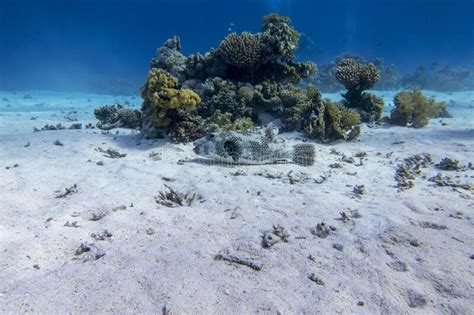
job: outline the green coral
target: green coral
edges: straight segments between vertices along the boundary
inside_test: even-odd
[[[301,62],[295,63],[291,62],[289,63],[269,63],[262,65],[259,72],[254,77],[257,82],[262,82],[266,81],[277,82],[281,84],[299,84],[301,80],[312,76],[317,73],[317,68],[315,64],[311,62]]]
[[[374,64],[365,64],[349,58],[340,60],[336,69],[336,79],[345,86],[348,91],[343,95],[344,99],[343,104],[347,107],[357,109],[360,114],[363,121],[366,122],[379,122],[381,121],[384,104],[383,99],[379,97],[364,91],[373,87],[380,79],[380,72]]]
[[[398,93],[394,98],[394,103],[395,107],[392,111],[390,117],[390,123],[402,126],[411,126],[415,128],[421,128],[426,126],[431,118],[435,118],[442,113],[446,113],[446,104],[443,102],[438,102],[433,98],[428,98],[422,94],[420,90],[416,89],[412,91],[406,91]]]

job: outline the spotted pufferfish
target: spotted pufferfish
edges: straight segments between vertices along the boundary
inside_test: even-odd
[[[294,163],[305,166],[310,166],[314,164],[315,160],[315,148],[314,144],[302,143],[291,146],[287,146],[283,139],[276,139],[273,135],[268,133],[262,136],[244,133],[228,131],[229,132],[214,132],[194,142],[194,151],[196,154],[206,158],[210,161],[218,162],[228,164],[251,165],[273,164],[286,163]]]

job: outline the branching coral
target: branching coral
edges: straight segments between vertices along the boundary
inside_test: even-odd
[[[299,130],[304,132],[312,138],[325,142],[339,139],[350,140],[356,138],[360,132],[359,124],[361,123],[360,116],[354,109],[350,109],[340,104],[327,100],[322,100],[320,92],[313,86],[309,85],[306,90],[295,88],[285,89],[280,94],[284,107],[284,112],[283,121],[287,130]]]
[[[400,92],[395,96],[394,101],[395,108],[391,111],[390,122],[393,124],[404,126],[411,126],[415,128],[421,128],[426,126],[431,118],[435,118],[440,114],[446,112],[446,104],[443,102],[438,102],[433,98],[429,99],[423,95],[421,91],[417,89],[416,90]]]
[[[360,116],[355,110],[346,108],[342,105],[326,99],[326,100],[319,102],[314,109],[314,114],[304,123],[304,131],[312,137],[325,142],[339,139],[350,140],[354,139],[360,135]]]
[[[281,16],[277,14],[271,14],[263,17],[263,32],[261,35],[261,40],[263,47],[264,55],[269,62],[292,62],[295,58],[295,53],[298,47],[300,35],[295,29],[290,26],[291,21],[289,17]]]
[[[115,128],[127,128],[136,129],[141,127],[142,118],[141,116],[141,112],[137,110],[127,109],[121,104],[114,105],[106,105],[101,107],[94,110],[94,114],[98,121],[97,126],[98,128],[104,130],[109,130]]]
[[[346,107],[357,109],[359,112],[363,121],[368,122],[378,122],[382,119],[383,105],[384,107],[383,99],[364,91],[373,87],[380,79],[380,72],[374,64],[364,64],[352,59],[342,59],[338,64],[336,71],[336,77],[339,82],[343,84],[348,91],[343,96],[345,99],[343,103]]]

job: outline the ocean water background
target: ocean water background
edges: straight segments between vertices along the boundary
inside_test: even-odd
[[[184,53],[205,52],[212,47],[217,47],[221,39],[230,32],[259,32],[262,15],[274,12],[290,16],[296,29],[303,33],[299,58],[312,60],[319,64],[329,61],[344,52],[354,53],[369,58],[382,57],[387,64],[395,64],[400,71],[412,71],[420,64],[441,64],[474,69],[474,31],[472,15],[474,11],[474,0],[338,0],[326,1],[304,0],[249,0],[227,1],[205,0],[42,0],[0,0],[0,90],[40,90],[97,91],[101,83],[110,80],[118,80],[138,88],[145,78],[150,59],[154,56],[157,48],[168,38],[176,34],[181,37]]]

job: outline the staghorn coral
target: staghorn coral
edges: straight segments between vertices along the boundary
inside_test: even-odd
[[[383,107],[384,106],[383,99],[372,94],[365,92],[364,91],[373,87],[380,79],[380,72],[374,64],[364,64],[352,59],[342,59],[338,64],[336,71],[336,77],[339,82],[343,84],[348,91],[343,96],[345,99],[343,103],[346,107],[357,109],[360,114],[363,121],[366,122],[380,122],[382,117]]]
[[[416,128],[421,128],[426,126],[431,118],[435,118],[439,115],[446,112],[446,104],[443,102],[438,102],[433,98],[429,99],[423,95],[421,91],[417,89],[410,91],[399,92],[394,98],[394,103],[395,107],[392,111],[390,117],[390,123],[402,126],[410,126]]]

